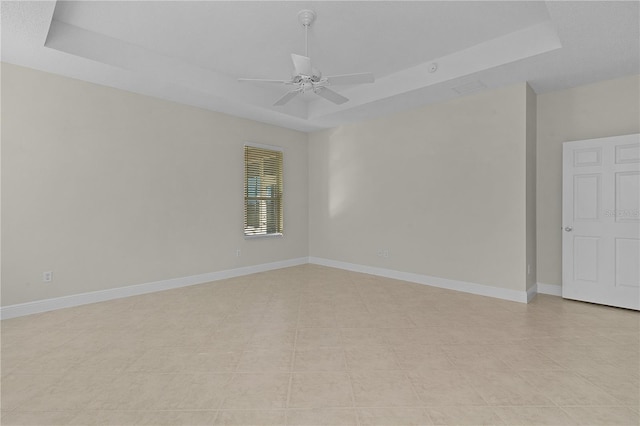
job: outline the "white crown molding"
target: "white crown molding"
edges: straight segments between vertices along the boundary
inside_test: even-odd
[[[379,276],[411,282],[441,288],[479,295],[491,297],[523,303],[528,303],[535,295],[535,285],[527,291],[520,291],[495,287],[474,283],[418,274],[368,266],[343,262],[329,259],[314,257],[309,257],[309,263]]]
[[[551,284],[547,284],[538,282],[537,285],[537,292],[541,294],[551,295],[556,296],[562,296],[562,287],[561,285]]]
[[[553,23],[548,21],[510,33],[494,39],[482,42],[466,49],[417,65],[378,79],[374,89],[366,85],[355,86],[341,92],[350,98],[350,102],[339,106],[317,100],[310,103],[308,109],[308,118],[312,120],[331,114],[375,102],[422,88],[453,80],[507,64],[519,61],[562,48],[562,44]],[[438,64],[438,72],[432,74],[428,69],[435,60]]]
[[[71,307],[116,299],[194,285],[267,271],[300,265],[308,263],[308,257],[301,257],[292,259],[220,271],[141,284],[97,291],[78,294],[0,307],[0,319],[6,319]]]

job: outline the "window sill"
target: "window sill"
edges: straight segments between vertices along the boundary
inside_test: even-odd
[[[281,237],[284,235],[281,233],[272,233],[270,234],[266,234],[248,235],[244,235],[244,238],[247,239],[257,239],[268,238]]]

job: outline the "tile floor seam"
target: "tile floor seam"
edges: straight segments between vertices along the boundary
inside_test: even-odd
[[[355,288],[358,293],[360,301],[361,301],[365,308],[368,314],[372,314],[372,312],[367,303],[366,304],[366,300],[363,296],[361,291],[359,287],[355,282],[354,284]]]
[[[514,406],[501,406],[503,407],[497,406],[489,406],[493,414],[497,416],[505,425],[508,425],[509,423],[507,419],[505,419],[504,414],[502,415],[500,415],[500,411],[495,408],[511,408]],[[522,406],[521,406],[517,408],[522,408]]]
[[[624,405],[622,404],[613,404],[615,405],[607,404],[586,404],[582,405],[572,404],[565,404],[557,406],[560,408],[564,407],[567,408],[582,408],[586,407],[607,408],[629,408],[635,411],[633,406]]]
[[[445,357],[453,368],[457,369],[458,367],[454,362],[452,359],[452,358],[448,352],[443,348],[441,348],[441,350]],[[442,346],[444,345],[439,345]],[[475,389],[474,390],[475,392]],[[477,394],[477,391],[476,392]]]
[[[237,375],[236,371],[239,367],[240,359],[239,357],[235,367],[230,374],[230,377],[225,384],[225,388],[226,387],[230,386],[234,381]],[[225,391],[225,394],[220,400],[217,407],[217,411],[213,423],[215,424],[219,415],[219,410],[223,409],[224,403],[228,398],[228,395]],[[227,318],[229,318],[234,310],[238,310],[237,309],[240,303],[238,300],[234,306],[235,309],[230,309],[228,313],[224,315],[220,325],[225,324]],[[248,287],[246,284],[240,293],[239,299],[248,291]],[[241,353],[245,346],[243,345],[239,353]]]
[[[571,419],[574,421],[575,421],[576,425],[580,424],[579,419],[577,419],[568,411],[562,406],[557,407]]]
[[[574,374],[578,375],[578,376],[597,388],[599,389],[607,395],[620,403],[620,406],[625,406],[628,404],[626,404],[621,400],[612,394],[605,388],[604,387],[599,385],[592,380],[587,377],[586,375],[578,371],[577,370]]]
[[[360,420],[360,416],[357,410],[358,408],[357,404],[356,403],[354,387],[353,380],[351,372],[347,369],[346,373],[348,378],[349,384],[350,394],[352,407],[355,411],[356,419],[356,423],[358,426],[361,424]],[[346,356],[343,352],[343,356],[345,357],[345,365],[346,363]]]
[[[432,424],[436,424],[435,423],[433,419],[429,413],[428,413],[424,403],[420,397],[413,382],[410,377],[410,372],[408,369],[405,373],[405,377],[408,381],[416,398],[416,400],[420,403],[420,407],[423,413],[425,414]]]
[[[521,373],[517,372],[514,373],[518,375],[518,377],[519,377],[531,386],[537,391],[544,395],[546,399],[553,403],[556,407],[561,408],[561,405],[556,402],[552,397],[546,395],[545,392],[533,383],[532,383],[524,377]]]
[[[285,415],[285,424],[289,424],[289,418],[288,411],[290,407],[290,401],[293,381],[295,365],[297,353],[297,344],[300,322],[301,307],[302,303],[302,298],[301,291],[298,291],[298,301],[295,330],[293,348],[292,357],[290,366],[289,377],[288,389],[285,407],[286,408]]]
[[[485,406],[490,407],[496,406],[496,404],[491,404],[483,394],[483,393],[479,391],[475,385],[465,376],[463,376],[465,381],[469,387],[470,388],[475,392],[475,394],[479,396],[482,401],[484,401],[485,405]],[[476,371],[474,368],[474,372]]]

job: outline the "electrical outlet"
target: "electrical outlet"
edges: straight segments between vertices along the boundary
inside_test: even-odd
[[[237,249],[236,252],[236,256],[239,257],[241,256],[241,249]]]
[[[43,282],[51,282],[53,278],[53,272],[51,271],[46,271],[48,272],[43,272],[42,277]]]
[[[389,258],[390,253],[389,249],[384,249],[383,252],[382,256],[385,258]]]
[[[378,249],[377,252],[377,256],[382,257],[383,257],[384,251],[383,249]]]

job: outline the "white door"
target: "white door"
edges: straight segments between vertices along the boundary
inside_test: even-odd
[[[563,270],[562,295],[567,298],[632,309],[640,310],[640,137],[636,134],[580,141],[565,142],[563,148]]]

